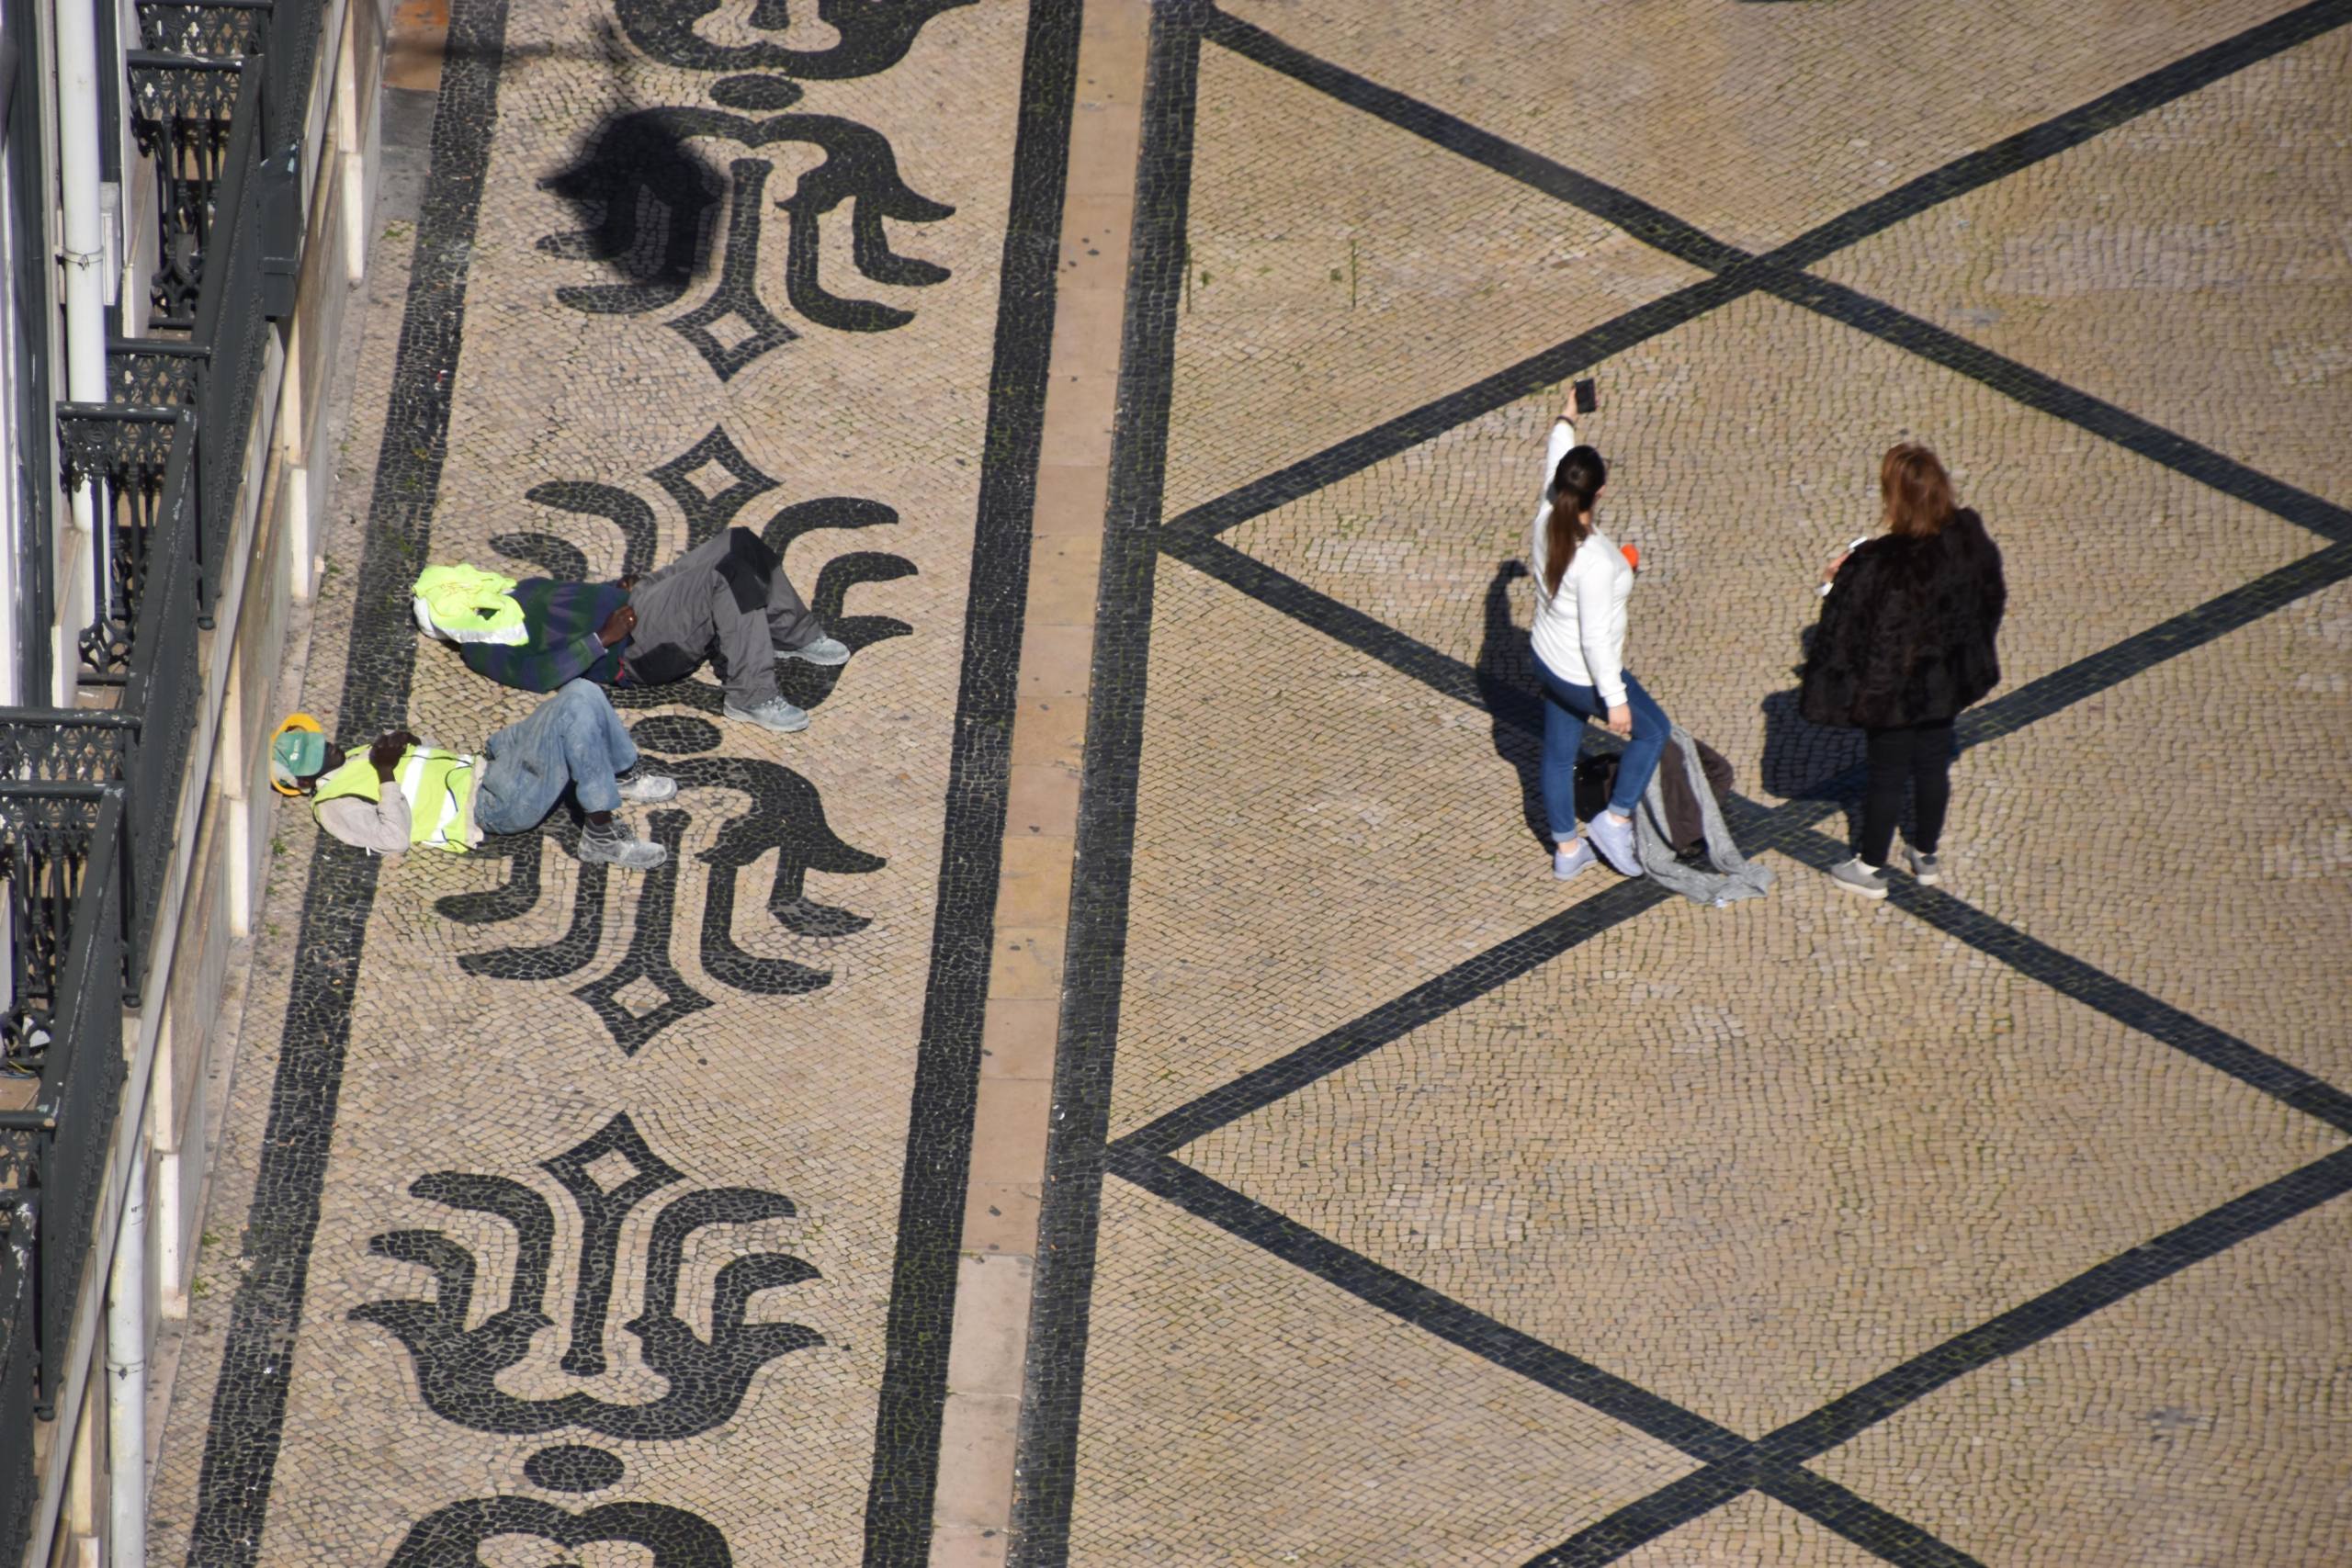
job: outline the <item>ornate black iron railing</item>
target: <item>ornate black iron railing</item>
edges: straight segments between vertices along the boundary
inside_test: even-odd
[[[85,685],[117,685],[129,678],[158,509],[164,504],[175,427],[194,421],[188,479],[202,491],[191,508],[198,623],[209,629],[227,519],[233,516],[266,331],[258,302],[260,246],[251,219],[262,131],[263,80],[257,73],[233,72],[235,118],[226,136],[226,154],[208,186],[205,204],[241,217],[213,239],[209,226],[188,252],[198,268],[187,322],[193,337],[120,339],[108,345],[109,403],[59,405],[62,467],[69,483],[94,485],[95,616],[80,638]]]
[[[35,1168],[40,1135],[20,1128],[0,1127],[0,1412],[9,1412],[21,1440],[27,1422],[13,1414],[33,1409],[39,1396],[37,1261],[40,1230],[40,1192]],[[13,1441],[0,1463],[0,1551],[22,1551],[21,1536],[7,1528],[9,1521],[28,1519],[36,1502],[30,1441]]]
[[[154,165],[159,192],[159,266],[151,280],[152,324],[156,330],[193,332],[205,256],[219,216],[218,191],[229,162],[237,98],[244,73],[241,60],[206,58],[141,50],[128,52],[132,131],[140,149]]]
[[[198,301],[193,344],[207,356],[198,387],[197,450],[193,476],[203,491],[191,522],[199,624],[209,628],[230,520],[233,518],[270,326],[265,316],[261,275],[262,245],[258,220],[266,114],[271,113],[264,76],[247,72],[240,89],[237,117],[218,197],[238,219],[208,258]],[[298,7],[316,28],[315,6]]]
[[[138,0],[141,48],[126,52],[133,136],[154,166],[159,196],[159,265],[151,282],[154,331],[195,333],[204,258],[221,214],[241,211],[236,194],[224,184],[242,164],[234,141],[241,125],[270,146],[284,138],[265,136],[259,117],[239,107],[242,90],[265,81],[272,102],[292,97],[293,71],[307,68],[309,36],[299,40],[302,47],[269,55],[275,0]],[[246,68],[258,59],[261,71]]]
[[[107,789],[121,789],[134,764],[140,722],[136,716],[106,709],[59,715],[45,710],[0,709],[0,908],[8,935],[7,999],[0,1008],[0,1075],[38,1078],[55,1034],[74,908],[89,859],[94,802]]]
[[[14,1562],[28,1540],[37,1502],[28,1411],[50,1416],[63,1387],[124,1089],[127,1009],[136,1010],[177,844],[189,753],[204,700],[201,651],[240,505],[269,333],[259,210],[266,197],[260,165],[296,167],[322,6],[256,0],[136,0],[142,48],[129,54],[127,106],[140,145],[157,164],[164,240],[151,335],[109,345],[107,403],[59,406],[62,472],[96,489],[96,612],[83,638],[86,683],[119,688],[110,709],[0,709],[0,917],[6,924],[9,995],[0,1009],[0,1069],[17,1076],[0,1122],[0,1562]]]
[[[209,347],[187,340],[152,337],[116,339],[108,346],[107,371],[109,402],[130,406],[196,409],[199,406],[210,355]]]
[[[28,1387],[31,1413],[45,1419],[54,1416],[126,1066],[121,1050],[121,966],[124,949],[122,856],[124,794],[118,784],[0,784],[0,842],[13,861],[37,858],[58,889],[54,904],[34,907],[34,918],[53,924],[49,945],[63,958],[45,982],[50,987],[39,1087],[30,1107],[0,1113],[0,1145],[7,1154],[8,1248],[24,1272],[0,1346],[0,1385]],[[13,1442],[0,1476],[0,1527],[8,1527],[8,1499],[25,1495],[27,1477],[6,1472],[21,1463],[29,1473],[30,1442]],[[0,1534],[0,1551],[21,1551],[21,1533]],[[7,1411],[13,1427],[28,1437],[19,1404]]]
[[[263,52],[266,45],[274,0],[136,0],[141,46],[147,51],[217,58],[233,58]]]
[[[88,863],[88,823],[45,820],[63,814],[28,810],[32,801],[17,800],[5,808],[5,839],[0,839],[0,869],[5,869],[6,918],[10,933],[10,1000],[0,1019],[0,1055],[12,1074],[38,1077],[55,1035],[60,988],[66,964],[72,907]]]
[[[196,447],[192,427],[183,424],[175,440],[156,538],[151,550],[148,588],[135,636],[137,653],[119,711],[128,716],[123,785],[135,812],[125,818],[124,917],[129,943],[123,961],[124,1006],[141,1006],[143,968],[178,827],[178,802],[195,718],[203,700],[197,554],[202,491],[190,467]]]
[[[31,783],[117,783],[125,778],[130,736],[138,727],[137,716],[117,710],[61,710],[19,708],[0,710],[0,782],[14,784]]]
[[[91,525],[96,563],[96,616],[80,637],[84,685],[120,684],[127,677],[146,576],[147,558],[161,508],[175,435],[191,417],[177,411],[112,404],[65,404],[58,407],[62,470],[69,486],[90,486],[95,493]]]

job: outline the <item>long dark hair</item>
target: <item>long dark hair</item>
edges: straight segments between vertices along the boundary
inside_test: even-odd
[[[1951,483],[1942,465],[1928,447],[1914,444],[1902,444],[1890,448],[1883,457],[1881,477],[1885,525],[1891,534],[1903,537],[1919,539],[1935,537],[1951,518],[1956,509]]]
[[[1607,466],[1596,448],[1587,444],[1572,448],[1559,462],[1552,481],[1553,499],[1545,545],[1544,580],[1547,597],[1556,594],[1561,579],[1577,550],[1592,532],[1588,516],[1607,479]]]

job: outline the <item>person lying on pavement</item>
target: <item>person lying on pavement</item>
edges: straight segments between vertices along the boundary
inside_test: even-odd
[[[603,582],[573,582],[544,578],[510,580],[469,567],[434,567],[419,579],[413,608],[424,633],[455,646],[470,670],[502,684],[531,691],[551,691],[577,678],[605,685],[658,685],[682,680],[707,662],[719,670],[725,687],[724,714],[782,734],[804,729],[809,715],[783,696],[775,677],[778,660],[798,660],[825,668],[843,664],[852,651],[826,630],[788,580],[775,553],[753,531],[740,527],[725,530],[655,571]],[[493,635],[476,630],[476,621],[499,628]]]
[[[655,804],[676,795],[676,781],[641,767],[636,748],[603,690],[582,679],[567,682],[524,718],[490,735],[480,754],[458,753],[427,744],[404,729],[382,735],[362,752],[331,745],[314,720],[304,715],[290,716],[271,741],[271,783],[282,795],[309,797],[318,825],[342,842],[386,856],[420,847],[468,853],[489,833],[521,833],[535,829],[570,790],[585,818],[579,847],[579,860],[641,870],[662,865],[669,855],[664,846],[638,838],[615,814],[621,804]]]

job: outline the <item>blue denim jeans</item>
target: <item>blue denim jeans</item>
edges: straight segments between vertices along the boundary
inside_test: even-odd
[[[1546,697],[1540,773],[1546,816],[1555,840],[1569,839],[1578,831],[1575,806],[1575,772],[1588,720],[1606,720],[1608,708],[1592,687],[1567,682],[1550,671],[1538,654],[1532,660]],[[1670,722],[1666,713],[1629,672],[1623,677],[1634,732],[1624,748],[1610,804],[1610,809],[1630,818],[1644,795],[1668,740]]]
[[[569,785],[583,813],[613,810],[621,803],[615,777],[636,762],[638,751],[603,690],[584,680],[573,680],[559,689],[523,719],[492,734],[485,745],[477,792],[476,818],[484,831],[502,834],[529,831],[548,815]]]

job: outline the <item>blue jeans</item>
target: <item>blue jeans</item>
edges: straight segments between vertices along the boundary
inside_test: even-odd
[[[602,689],[584,680],[572,680],[549,696],[525,718],[492,734],[485,744],[477,791],[476,818],[484,831],[502,834],[529,831],[548,815],[569,785],[583,813],[610,811],[621,804],[616,778],[636,762],[639,752]]]
[[[1606,720],[1608,708],[1592,687],[1567,682],[1548,669],[1539,654],[1532,660],[1546,696],[1540,773],[1546,815],[1555,841],[1573,838],[1578,830],[1575,807],[1575,772],[1588,720]],[[1624,677],[1627,705],[1632,713],[1633,735],[1624,747],[1609,808],[1630,818],[1644,795],[1668,740],[1671,722],[1666,713],[1629,672]]]

